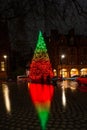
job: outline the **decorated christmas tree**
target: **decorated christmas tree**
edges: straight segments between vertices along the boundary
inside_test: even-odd
[[[47,51],[47,49],[45,41],[43,36],[42,35],[41,31],[39,31],[39,34],[37,42],[36,47],[32,61],[30,67],[30,71],[29,78],[33,81],[43,81],[41,82],[46,81],[47,77],[50,78],[54,77],[53,76],[53,73],[49,57]]]

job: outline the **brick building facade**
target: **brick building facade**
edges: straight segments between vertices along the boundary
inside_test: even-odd
[[[8,33],[7,22],[4,22],[0,21],[0,79],[7,79],[9,74],[9,67],[10,69],[9,64],[10,66],[9,62],[10,63],[9,61],[10,51],[10,46],[9,37]]]
[[[85,36],[75,35],[73,28],[72,31],[71,29],[67,35],[64,35],[58,34],[57,30],[53,30],[51,33],[51,35],[48,39],[47,46],[48,46],[48,50],[50,57],[53,67],[55,74],[56,76],[56,73],[59,76],[63,75],[61,76],[65,77],[70,77],[74,75],[83,75],[87,74],[87,37]],[[63,55],[66,57],[62,58],[62,56]]]

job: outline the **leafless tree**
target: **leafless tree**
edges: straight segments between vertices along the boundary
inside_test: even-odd
[[[30,41],[29,42],[29,44],[35,45],[31,43],[34,43],[32,42],[36,41],[37,35],[37,31],[38,33],[39,29],[42,29],[43,32],[50,32],[51,29],[58,29],[62,34],[63,32],[65,33],[71,28],[76,28],[80,29],[80,25],[81,27],[83,22],[83,27],[84,29],[82,33],[85,32],[86,35],[87,33],[87,7],[86,9],[87,2],[86,0],[84,0],[85,3],[86,1],[86,5],[81,3],[82,1],[82,0],[42,0],[11,0],[5,1],[7,0],[1,0],[0,3],[0,21],[5,22],[3,21],[7,21],[8,23],[11,41],[15,49],[18,45],[20,43],[16,41]],[[27,48],[28,44],[28,42],[27,42],[26,46]],[[78,31],[81,32],[82,30]],[[20,49],[19,47],[18,49]],[[27,32],[29,33],[26,33]]]

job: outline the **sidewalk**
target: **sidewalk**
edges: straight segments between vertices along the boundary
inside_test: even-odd
[[[45,130],[87,130],[87,93],[77,91],[73,92],[69,89],[66,90],[66,107],[64,108],[62,104],[62,95],[61,88],[56,88],[55,86],[55,91],[50,110],[49,117],[47,124],[47,129]],[[42,130],[40,124],[40,120],[39,120],[37,112],[31,100],[27,86],[19,86],[11,84],[9,86],[10,91],[9,89],[10,100],[11,110],[9,113],[6,110],[3,95],[2,90],[2,86],[0,86],[0,130]]]

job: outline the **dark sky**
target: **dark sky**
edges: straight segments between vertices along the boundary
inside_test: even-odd
[[[0,5],[0,17],[1,21],[5,21],[7,18],[8,23],[10,40],[12,40],[11,41],[15,48],[16,46],[16,41],[26,41],[26,48],[28,44],[32,46],[33,45],[35,45],[37,39],[38,31],[41,30],[42,30],[43,33],[46,32],[48,36],[50,33],[51,29],[58,29],[59,33],[62,33],[67,34],[70,29],[73,28],[75,29],[75,33],[80,35],[84,35],[87,36],[87,0],[45,0],[11,0],[5,1],[7,0],[1,0]]]

